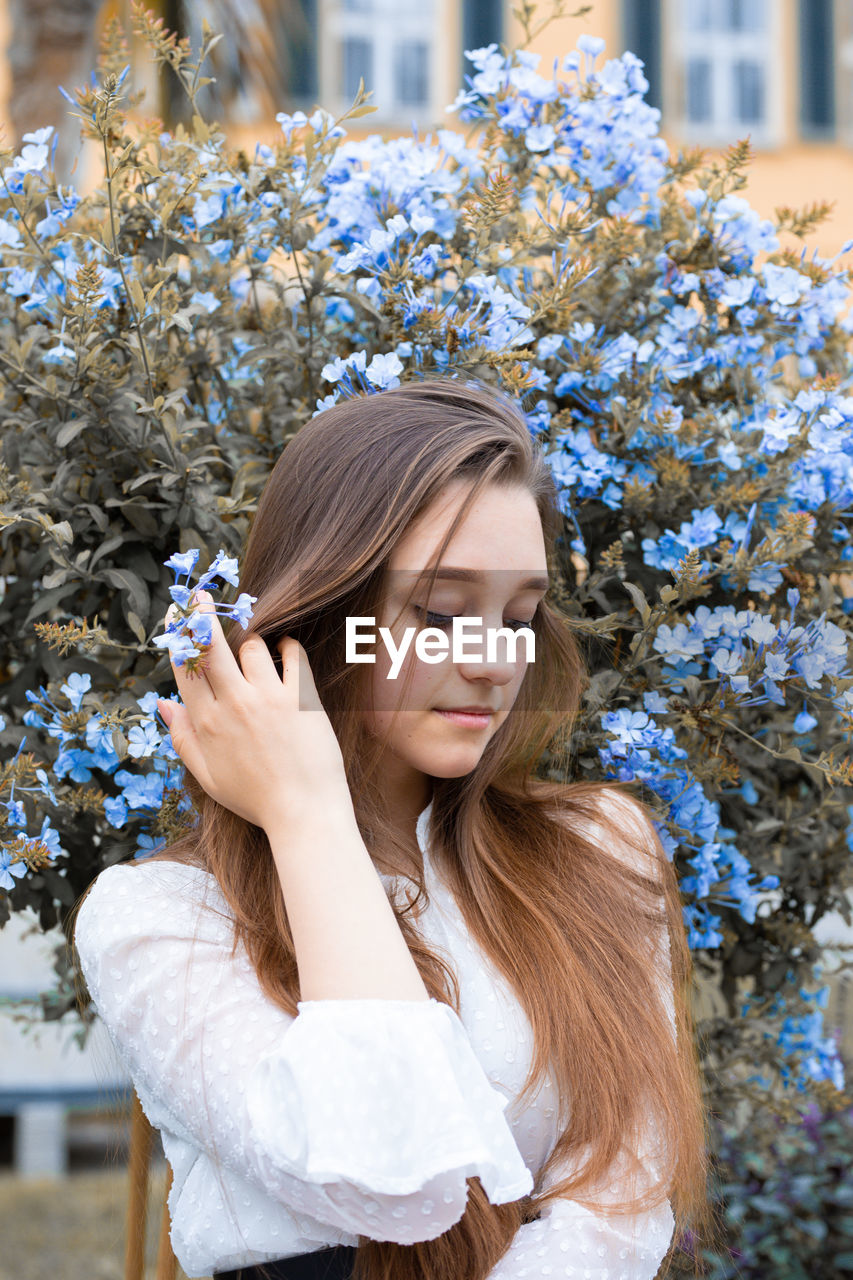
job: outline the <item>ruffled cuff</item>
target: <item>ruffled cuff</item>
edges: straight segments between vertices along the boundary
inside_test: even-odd
[[[509,1100],[491,1085],[453,1008],[441,1001],[368,998],[306,1001],[298,1004],[299,1013],[274,1051],[258,1061],[248,1081],[247,1108],[255,1140],[273,1165],[309,1183],[351,1183],[376,1194],[401,1195],[416,1191],[438,1174],[463,1169],[465,1177],[478,1176],[492,1204],[511,1202],[532,1191],[534,1184],[503,1113]]]

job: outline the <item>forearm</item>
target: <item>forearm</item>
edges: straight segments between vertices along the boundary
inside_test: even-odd
[[[423,1000],[430,998],[401,932],[384,887],[361,836],[350,801],[346,797],[327,805],[318,805],[300,821],[273,822],[266,829],[280,881],[297,960],[301,1000],[372,998]]]

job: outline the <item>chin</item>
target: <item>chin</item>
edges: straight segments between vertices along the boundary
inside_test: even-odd
[[[479,763],[483,753],[461,752],[454,753],[443,752],[434,759],[420,762],[417,767],[434,777],[443,778],[461,777],[473,771]]]

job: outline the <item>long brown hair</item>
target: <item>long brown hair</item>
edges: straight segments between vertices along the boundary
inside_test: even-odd
[[[561,1101],[557,1141],[528,1198],[502,1205],[491,1205],[478,1178],[470,1178],[466,1210],[460,1221],[438,1238],[407,1245],[359,1237],[355,1280],[485,1280],[521,1225],[550,1199],[561,1195],[598,1212],[640,1212],[670,1200],[676,1225],[674,1245],[684,1245],[699,1269],[697,1241],[710,1237],[716,1223],[708,1198],[708,1134],[690,1001],[692,973],[677,878],[645,809],[616,784],[546,781],[533,775],[549,744],[571,732],[587,677],[571,623],[544,599],[533,618],[536,649],[511,712],[467,776],[434,779],[429,836],[435,866],[452,889],[471,937],[515,993],[534,1033],[534,1054],[521,1099],[530,1099],[551,1072]],[[396,542],[453,480],[471,480],[466,499],[435,558],[436,565],[473,498],[484,485],[523,486],[537,501],[550,564],[563,526],[553,475],[516,404],[488,387],[435,378],[341,401],[310,419],[282,452],[263,491],[242,561],[241,588],[258,598],[248,632],[235,623],[225,630],[234,655],[249,634],[260,633],[273,655],[283,634],[297,636],[307,652],[317,688],[341,745],[359,828],[377,867],[396,868],[413,860],[389,822],[379,765],[384,743],[366,734],[362,720],[370,668],[344,662],[344,618],[379,614],[387,566]],[[213,873],[234,916],[234,949],[242,940],[268,998],[295,1018],[299,996],[297,962],[277,873],[265,833],[216,803],[187,771],[186,782],[198,823],[175,843],[144,861],[189,861]],[[393,910],[429,993],[460,1011],[456,974],[422,939],[411,915],[427,899],[421,867],[411,865],[419,896]],[[613,1164],[637,1150],[651,1122],[658,1147],[657,1179],[640,1178],[622,1200],[613,1197]],[[671,1019],[655,959],[668,935],[675,1001]],[[557,1169],[568,1174],[544,1196],[543,1177]]]

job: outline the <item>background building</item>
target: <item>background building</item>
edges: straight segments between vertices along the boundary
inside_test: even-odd
[[[834,200],[832,219],[814,233],[813,242],[824,254],[836,253],[853,234],[853,0],[592,0],[585,15],[554,20],[529,45],[541,55],[544,75],[584,32],[606,39],[605,59],[630,49],[643,59],[650,84],[648,99],[662,111],[662,133],[673,149],[697,145],[715,152],[748,135],[756,154],[746,195],[763,215],[772,217],[775,207]],[[215,84],[207,104],[241,142],[268,141],[277,134],[275,112],[322,105],[337,113],[350,104],[362,77],[378,109],[350,132],[423,132],[454,121],[443,113],[464,81],[466,48],[520,42],[520,26],[512,14],[516,0],[150,0],[167,25],[199,39],[203,21],[226,35],[215,50]],[[56,84],[77,84],[92,64],[98,29],[110,16],[129,17],[131,0],[0,0],[0,41],[9,51],[0,69],[0,114],[9,137],[46,123],[65,124],[65,142],[78,146]],[[178,92],[157,93],[146,52],[138,46],[133,55],[136,81],[150,86],[145,109],[168,116],[183,110]],[[536,25],[551,8],[542,0]],[[580,0],[568,0],[567,9],[580,8]]]
[[[698,145],[715,152],[748,135],[756,152],[746,196],[767,217],[779,206],[835,201],[833,216],[810,237],[809,245],[830,256],[853,236],[853,0],[594,0],[587,14],[551,22],[531,43],[545,75],[585,32],[605,38],[607,58],[630,49],[643,59],[650,84],[648,98],[662,113],[662,133],[673,150]],[[444,111],[464,82],[466,48],[521,42],[512,0],[229,0],[151,0],[168,25],[187,32],[197,43],[204,20],[227,37],[218,45],[209,105],[237,142],[269,141],[279,135],[275,112],[322,105],[337,114],[350,104],[362,78],[379,109],[353,127],[351,133],[429,131],[437,126],[459,127]],[[98,164],[88,165],[58,86],[78,84],[93,65],[98,33],[110,16],[129,20],[130,0],[0,0],[0,115],[8,142],[49,122],[63,129],[62,154],[80,157],[72,180],[83,186]],[[29,1172],[65,1170],[68,1159],[66,1117],[72,1107],[96,1107],[104,1085],[127,1097],[128,1081],[102,1037],[93,1040],[85,1057],[68,1045],[68,1028],[47,1027],[35,1042],[7,1017],[0,1015],[0,1161]],[[54,979],[42,953],[59,938],[25,941],[14,921],[0,933],[6,1000],[36,995]],[[180,98],[157,89],[146,51],[138,44],[132,54],[135,83],[149,89],[144,111],[174,118],[182,109]],[[834,986],[825,1026],[844,1026],[847,1061],[853,1053],[853,998],[839,980]],[[839,920],[823,922],[820,939],[827,943],[853,944],[853,931]]]

